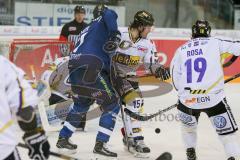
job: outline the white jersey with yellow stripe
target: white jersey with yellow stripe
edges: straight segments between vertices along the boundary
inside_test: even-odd
[[[171,73],[173,81],[173,84],[178,92],[179,99],[182,103],[190,108],[199,109],[208,108],[214,106],[220,102],[225,96],[224,91],[224,76],[222,64],[221,55],[228,53],[238,56],[240,55],[240,43],[236,41],[220,39],[221,38],[208,37],[210,38],[196,38],[191,40],[187,42],[183,45],[178,48],[171,63]]]
[[[117,72],[120,76],[125,77],[129,74],[136,72],[136,70],[140,67],[138,66],[144,65],[145,69],[148,70],[151,64],[155,62],[157,58],[155,54],[156,52],[156,48],[154,43],[150,40],[146,38],[139,38],[135,43],[131,38],[131,34],[127,31],[121,33],[122,38],[119,47],[116,52],[116,54],[113,58],[113,62],[117,71]]]
[[[25,79],[25,75],[24,71],[17,67],[4,57],[0,55],[0,112],[0,159],[4,159],[6,157],[12,152],[13,152],[17,143],[16,132],[16,126],[14,126],[14,119],[16,112],[20,109],[24,107],[31,106],[36,106],[39,100],[37,96],[37,91],[33,90],[29,82]]]

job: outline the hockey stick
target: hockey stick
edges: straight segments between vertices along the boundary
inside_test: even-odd
[[[130,116],[130,117],[140,121],[146,121],[155,117],[172,109],[178,106],[176,105],[178,104],[173,104],[175,105],[171,105],[171,106],[157,112],[148,116],[142,116],[138,114],[133,112],[130,110],[126,108],[125,107],[124,112]],[[230,78],[225,80],[224,83],[227,83],[239,77],[240,77],[240,73],[237,74]]]
[[[50,155],[63,159],[68,160],[80,160],[76,158],[75,158],[65,155],[50,151]],[[28,149],[27,145],[22,143],[19,143],[18,146],[24,148]]]
[[[60,130],[62,126],[50,126],[48,119],[47,112],[45,107],[44,102],[40,102],[40,104],[38,106],[39,113],[43,129],[48,132],[54,131],[58,131]]]
[[[130,116],[130,117],[140,121],[146,121],[155,117],[172,109],[178,106],[176,105],[178,104],[173,104],[175,105],[171,105],[171,106],[157,112],[148,116],[143,116],[133,112],[126,108],[125,107],[124,112]]]
[[[131,147],[129,145],[127,131],[126,126],[124,113],[123,106],[120,106],[121,108],[120,107],[122,116],[123,127],[124,131],[121,130],[122,134],[125,134],[123,135],[127,146],[128,151],[130,151],[129,147]]]
[[[227,83],[235,79],[240,77],[240,73],[237,74],[225,80],[224,83]]]

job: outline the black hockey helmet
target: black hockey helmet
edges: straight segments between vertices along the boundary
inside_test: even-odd
[[[209,24],[209,22],[205,20],[197,20],[193,26],[192,27],[192,38],[203,37],[210,37],[211,27]]]
[[[138,11],[135,15],[134,17],[134,21],[133,23],[144,26],[153,26],[154,22],[154,19],[152,14],[144,10],[140,10],[142,11]]]
[[[84,7],[82,6],[77,5],[74,9],[74,13],[76,14],[77,13],[81,13],[86,14],[86,11]]]
[[[107,8],[107,6],[103,4],[99,4],[97,5],[96,5],[93,11],[93,15],[94,19],[95,19],[102,15],[103,11]]]

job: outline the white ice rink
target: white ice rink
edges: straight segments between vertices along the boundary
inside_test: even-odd
[[[173,118],[173,116],[176,116],[177,110],[173,109],[165,114],[165,116],[158,117],[157,120],[155,119],[143,123],[144,134],[145,138],[145,142],[151,149],[150,160],[154,160],[162,153],[166,151],[171,152],[173,156],[173,160],[186,160],[185,152],[181,138],[180,129],[180,125],[177,119]],[[225,154],[222,146],[214,130],[211,125],[210,121],[205,114],[202,114],[199,121],[198,132],[198,141],[197,150],[198,160],[226,160]],[[98,123],[98,119],[90,121],[87,121],[87,126],[88,132],[78,132],[73,135],[72,140],[74,143],[78,144],[78,152],[72,156],[80,159],[81,160],[89,160],[93,157],[92,152],[95,141],[97,131]],[[152,113],[156,112],[160,109],[165,108],[177,102],[176,92],[172,90],[172,92],[163,96],[148,98],[145,99],[145,113]],[[120,131],[122,124],[120,116],[117,121],[116,127],[112,136],[110,140],[109,147],[113,151],[118,153],[118,160],[134,160],[139,159],[134,157],[130,154],[125,151],[123,147],[122,141],[122,137]],[[228,102],[231,108],[237,122],[240,126],[240,84],[226,84],[226,94]],[[51,150],[56,151],[55,145],[59,133],[50,133],[49,138],[51,145]],[[19,149],[23,160],[28,160],[27,153],[26,149]],[[160,128],[162,131],[158,134],[154,133],[156,128]],[[237,132],[238,136],[238,140],[240,144],[240,133]],[[50,156],[50,160],[56,160],[58,159]],[[144,90],[149,89],[144,86],[143,88]]]

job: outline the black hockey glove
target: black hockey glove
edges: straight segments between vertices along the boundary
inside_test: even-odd
[[[29,148],[29,152],[28,154],[31,159],[40,160],[47,160],[49,156],[50,150],[49,152],[50,146],[44,131],[33,131],[31,132],[26,132],[23,137],[23,139],[28,147]]]
[[[162,81],[167,80],[171,77],[170,74],[169,68],[165,68],[164,66],[161,66],[157,68],[155,72],[155,77],[161,80]]]
[[[106,43],[104,44],[103,49],[105,52],[111,54],[115,52],[119,45],[121,41],[121,33],[118,31],[111,35],[110,37]]]

